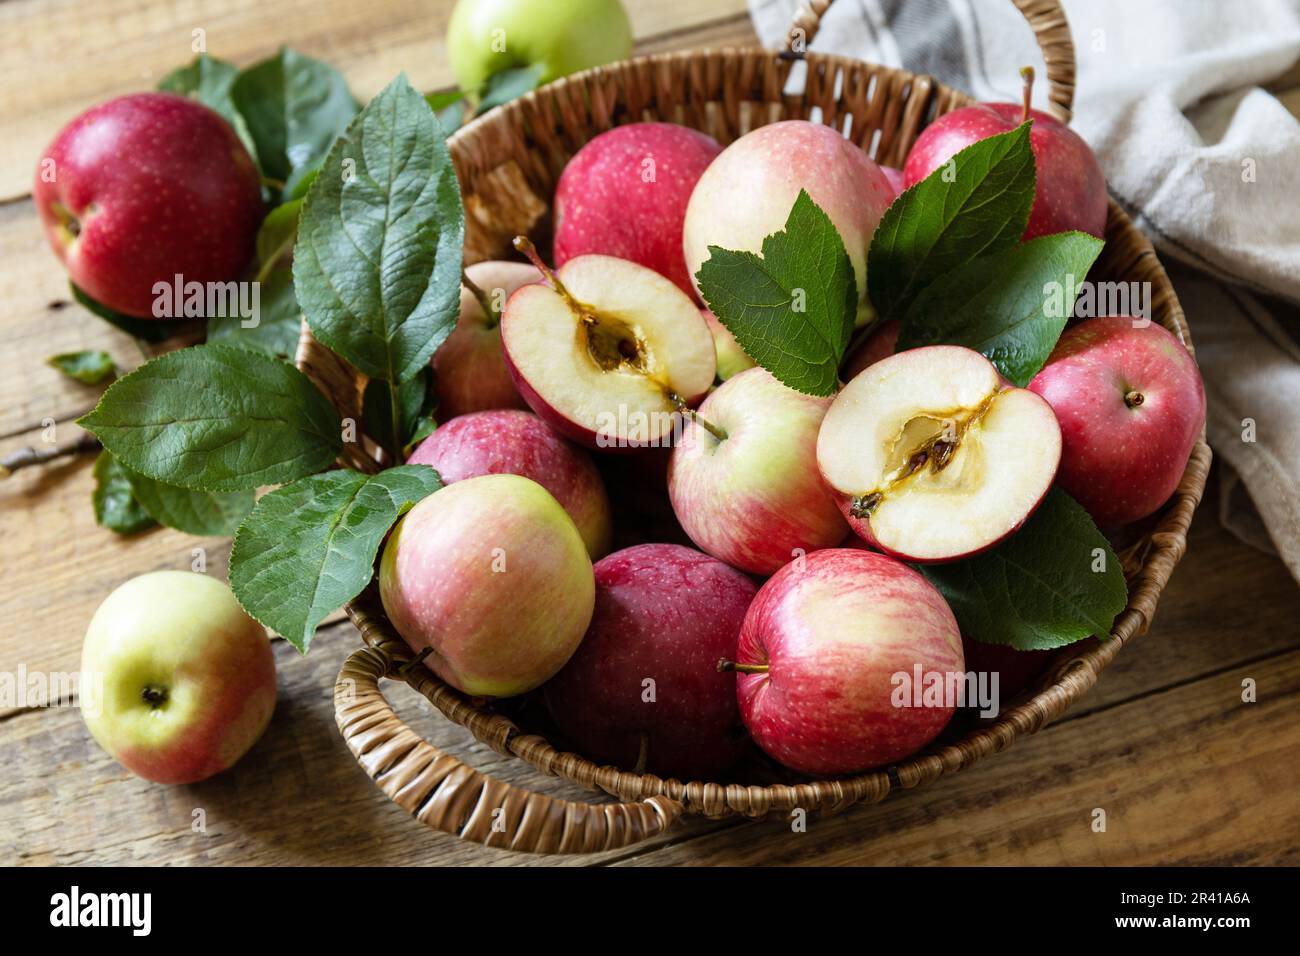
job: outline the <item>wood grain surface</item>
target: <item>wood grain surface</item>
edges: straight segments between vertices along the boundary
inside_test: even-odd
[[[345,750],[333,722],[333,677],[358,638],[345,621],[325,625],[306,659],[277,641],[281,693],[273,725],[252,752],[231,771],[195,787],[160,787],[135,778],[108,758],[88,736],[76,706],[0,710],[0,752],[11,770],[0,781],[0,864],[152,863],[229,864],[973,864],[1300,863],[1300,820],[1293,797],[1300,783],[1300,594],[1279,562],[1237,542],[1216,524],[1212,486],[1153,627],[1105,672],[1097,688],[1060,722],[979,766],[920,790],[795,828],[786,820],[718,823],[693,819],[653,842],[615,853],[563,861],[483,849],[426,831],[378,793]],[[246,65],[286,42],[338,65],[363,99],[403,68],[419,88],[434,88],[451,82],[442,37],[451,3],[425,0],[202,0],[7,1],[0,4],[0,115],[7,117],[0,161],[0,454],[44,440],[51,422],[59,442],[77,437],[72,419],[93,406],[99,390],[75,384],[43,364],[51,353],[105,347],[123,370],[142,360],[136,344],[68,301],[66,278],[42,240],[27,192],[39,152],[61,124],[90,103],[142,88],[190,56],[191,30],[203,28],[210,53]],[[85,626],[98,603],[117,583],[146,570],[190,567],[200,547],[209,572],[224,576],[229,543],[160,529],[126,540],[96,526],[90,506],[91,458],[16,473],[0,487],[0,672],[76,670]],[[743,0],[627,0],[641,51],[754,43]],[[430,740],[496,776],[574,798],[584,793],[486,749],[398,685],[399,710]],[[1257,686],[1257,703],[1241,700],[1246,678]],[[1105,811],[1105,832],[1095,830],[1097,810]]]

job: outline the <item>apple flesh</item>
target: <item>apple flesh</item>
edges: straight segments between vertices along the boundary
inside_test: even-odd
[[[850,524],[873,547],[906,560],[923,563],[955,560],[988,550],[1019,528],[1038,506],[1051,484],[1061,458],[1061,432],[1050,406],[1032,391],[1007,386],[993,365],[981,354],[959,346],[929,346],[898,353],[875,363],[852,379],[836,397],[824,419],[817,441],[817,461],[827,483],[838,492]]]
[[[701,309],[701,313],[713,337],[717,359],[717,378],[725,381],[747,369],[755,367],[756,363],[743,349],[733,335],[709,309]]]
[[[139,777],[160,783],[179,784],[199,782],[233,765],[254,745],[270,722],[276,699],[276,677],[273,653],[264,629],[245,613],[226,584],[205,575],[177,570],[141,574],[118,587],[99,606],[86,633],[81,660],[83,716],[94,739],[116,760]]]
[[[447,25],[446,47],[453,72],[462,89],[480,94],[490,76],[508,69],[535,67],[540,71],[539,85],[579,71],[627,58],[632,50],[632,29],[626,13],[618,0],[568,0],[558,4],[550,0],[459,0]]]
[[[722,149],[713,138],[683,125],[647,122],[620,126],[599,134],[579,150],[564,168],[556,189],[554,255],[557,267],[577,256],[594,253],[610,255],[641,264],[672,280],[686,295],[693,295],[693,286],[682,253],[682,230],[687,204],[699,177]]]
[[[818,431],[832,399],[804,395],[785,386],[764,369],[754,367],[728,380],[709,396],[700,408],[700,415],[726,434],[721,440],[697,423],[688,423],[670,462],[668,485],[673,508],[684,530],[701,549],[737,568],[761,575],[769,575],[802,553],[834,546],[844,540],[849,530],[832,493],[816,470]]]
[[[487,474],[512,474],[531,479],[547,490],[573,519],[593,560],[607,552],[613,527],[609,500],[602,479],[587,453],[561,438],[531,412],[502,408],[459,416],[436,429],[412,454],[407,463],[432,465],[447,484]]]
[[[525,285],[507,300],[502,323],[503,351],[517,387],[532,410],[563,435],[593,448],[666,447],[679,423],[679,409],[698,402],[713,384],[717,365],[713,339],[695,303],[669,280],[644,266],[605,255],[584,255],[570,260],[556,272],[558,285]]]
[[[462,285],[459,318],[455,328],[433,357],[438,420],[444,421],[473,412],[494,409],[527,407],[513,383],[502,354],[500,327],[500,312],[507,298],[521,286],[542,280],[540,273],[530,264],[501,261],[485,261],[468,266],[465,271],[468,278],[485,294],[497,314],[486,314],[475,294]]]
[[[895,704],[896,675],[946,675],[964,672],[962,645],[957,623],[940,593],[916,571],[889,557],[857,549],[827,549],[787,565],[762,586],[746,614],[739,641],[737,691],[744,723],[760,747],[784,766],[813,775],[849,774],[892,763],[924,747],[944,729],[956,709],[953,700],[931,701],[932,706],[899,706]]]
[[[841,379],[846,382],[850,381],[863,370],[894,353],[902,324],[896,320],[887,320],[881,324],[856,345],[846,358],[841,371]]]
[[[1172,334],[1160,326],[1124,316],[1089,318],[1065,332],[1045,365],[1028,386],[1052,406],[1062,429],[1063,447],[1059,484],[1103,527],[1115,527],[1145,518],[1159,509],[1174,493],[1205,422],[1206,404],[1203,383],[1194,359]]]
[[[396,525],[385,547],[380,568],[380,593],[383,606],[395,629],[416,653],[430,650],[423,663],[445,681],[468,695],[492,697],[516,696],[543,684],[569,660],[591,620],[595,583],[586,547],[572,519],[542,486],[522,476],[493,474],[456,481],[422,500]]]
[[[910,150],[904,168],[904,187],[915,185],[943,165],[960,150],[989,137],[1011,131],[1030,118],[1030,144],[1036,167],[1035,197],[1023,239],[1077,229],[1103,239],[1107,219],[1108,197],[1104,176],[1094,153],[1078,134],[1047,113],[1029,109],[1028,104],[1032,73],[1028,74],[1024,104],[986,103],[958,109],[940,116],[922,132]]]
[[[740,719],[734,675],[718,671],[719,659],[735,659],[742,620],[758,588],[747,576],[696,550],[673,544],[643,544],[619,551],[595,563],[596,607],[584,641],[566,666],[544,688],[546,702],[559,727],[585,756],[627,770],[646,769],[659,776],[707,780],[731,768],[747,749],[747,737]]]
[[[44,153],[34,181],[33,196],[48,242],[76,285],[99,302],[120,313],[139,318],[155,318],[155,283],[173,285],[178,274],[186,284],[237,280],[253,256],[255,238],[264,212],[258,169],[230,125],[218,113],[188,98],[166,93],[143,93],[116,98],[86,111],[62,129]]]
[[[788,120],[765,125],[737,139],[718,156],[698,181],[687,208],[682,243],[688,272],[695,277],[713,245],[730,250],[761,253],[763,238],[784,229],[789,213],[802,188],[828,216],[843,240],[854,269],[860,300],[866,295],[866,254],[875,229],[895,195],[881,169],[859,148],[830,127],[802,120]]]

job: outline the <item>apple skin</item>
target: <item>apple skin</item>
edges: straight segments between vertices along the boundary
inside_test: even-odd
[[[437,418],[442,421],[481,410],[527,407],[514,385],[502,354],[499,318],[493,322],[484,313],[476,297],[462,285],[460,300],[460,313],[456,327],[439,348],[432,359],[437,400]],[[505,261],[486,261],[467,266],[466,275],[490,298],[499,297],[499,305],[504,306],[505,299],[521,286],[541,280],[541,275],[532,265]]]
[[[539,484],[521,476],[498,474],[463,479],[428,495],[406,514],[390,535],[380,562],[380,600],[393,626],[415,652],[431,649],[423,664],[449,684],[472,696],[503,697],[520,694],[543,684],[565,664],[582,639],[591,617],[595,595],[590,558],[576,526],[556,500]]]
[[[1077,229],[1103,239],[1107,219],[1108,197],[1104,176],[1094,153],[1078,134],[1047,113],[1031,109],[1030,143],[1036,166],[1036,186],[1034,202],[1023,239]],[[909,188],[927,177],[960,150],[986,138],[1015,129],[1023,123],[1024,106],[1007,103],[986,103],[954,110],[939,117],[922,132],[910,150],[904,168],[905,185]]]
[[[657,775],[682,779],[710,779],[732,767],[749,747],[740,717],[733,674],[718,672],[718,660],[735,658],[740,627],[757,588],[747,576],[717,560],[692,549],[674,544],[642,544],[612,554],[595,564],[596,598],[593,619],[581,646],[563,669],[544,686],[546,702],[557,724],[585,756],[629,770],[636,766],[645,739],[646,769]],[[654,701],[644,700],[646,678],[654,679]]]
[[[888,180],[867,154],[832,128],[803,120],[788,120],[765,125],[737,139],[719,155],[701,177],[691,197],[684,224],[683,243],[687,269],[693,279],[709,256],[709,245],[760,254],[764,237],[783,230],[793,205],[802,188],[828,216],[841,236],[852,262],[860,300],[864,299],[866,287],[866,255],[874,230],[895,196]]]
[[[480,92],[490,76],[507,69],[535,66],[541,67],[540,85],[576,72],[627,58],[632,52],[632,32],[629,19],[619,0],[566,0],[561,4],[550,0],[458,0],[447,27],[446,47],[452,70],[462,90]]]
[[[848,531],[832,490],[824,483],[817,468],[816,449],[819,427],[833,399],[804,395],[785,386],[764,369],[754,367],[727,380],[704,401],[698,414],[729,436],[721,442],[697,423],[688,423],[669,463],[668,487],[675,514],[687,534],[703,550],[734,567],[760,575],[772,574],[795,557],[797,548],[806,552],[836,546]]]
[[[746,370],[755,367],[756,363],[743,349],[733,335],[709,309],[701,308],[701,313],[713,336],[717,358],[717,375],[720,380],[725,381]]]
[[[904,172],[902,170],[889,166],[881,165],[880,168],[888,181],[893,191],[895,198],[908,188]]]
[[[457,417],[436,429],[411,455],[407,464],[428,464],[437,470],[446,484],[488,474],[515,474],[531,479],[547,490],[573,519],[593,560],[608,551],[612,532],[611,508],[602,479],[588,455],[553,432],[547,425],[530,412],[498,408]]]
[[[774,759],[792,769],[815,775],[849,774],[892,763],[924,747],[946,727],[956,707],[894,707],[892,675],[921,666],[923,673],[965,671],[959,627],[940,593],[916,571],[889,557],[857,549],[827,549],[787,565],[765,583],[749,608],[740,634],[738,664],[768,666],[767,673],[738,673],[736,685],[742,716],[754,740]]]
[[[264,213],[259,174],[251,157],[227,121],[209,108],[182,96],[163,93],[143,93],[120,97],[87,110],[64,127],[43,154],[33,185],[33,196],[48,242],[75,284],[100,303],[129,316],[154,319],[155,282],[173,283],[178,273],[187,282],[222,282],[237,279],[253,257],[255,238]],[[45,181],[44,160],[53,160],[54,181]]]
[[[963,635],[964,656],[967,670],[977,673],[998,673],[998,693],[1001,708],[1042,675],[1057,655],[1057,650],[1021,650],[1005,645],[990,644],[967,638]],[[967,708],[978,710],[978,705],[968,701]]]
[[[557,184],[554,203],[555,221],[554,255],[556,267],[576,256],[591,253],[611,255],[639,263],[672,280],[685,294],[694,296],[694,288],[682,254],[682,231],[686,208],[697,181],[722,148],[712,137],[677,124],[646,122],[616,127],[594,137],[568,162]],[[653,178],[647,182],[647,159],[653,163]]]
[[[83,690],[82,709],[88,729],[108,754],[137,776],[160,783],[181,784],[199,782],[233,765],[255,744],[269,723],[276,703],[276,670],[271,645],[263,628],[245,613],[225,582],[201,574],[181,571],[158,571],[137,576],[120,585],[102,602],[92,618],[83,645],[81,668],[83,681],[102,681],[102,696]],[[156,706],[143,696],[148,688],[164,695]]]
[[[894,353],[902,324],[897,320],[886,320],[849,353],[842,368],[841,379],[845,382],[851,381],[857,374],[879,361]]]
[[[1203,383],[1194,359],[1172,334],[1156,323],[1135,327],[1132,316],[1090,318],[1065,331],[1044,367],[1027,386],[1051,404],[1061,426],[1063,446],[1058,482],[1105,529],[1143,519],[1158,510],[1175,491],[1205,421],[1206,405]],[[1125,399],[1132,391],[1142,394],[1141,404],[1131,408]]]

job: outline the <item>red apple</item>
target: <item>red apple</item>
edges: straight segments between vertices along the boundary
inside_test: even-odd
[[[670,462],[668,486],[675,514],[687,534],[702,550],[740,569],[762,575],[771,574],[797,556],[797,552],[833,547],[844,539],[848,530],[833,493],[819,475],[816,465],[818,431],[832,399],[809,396],[790,389],[761,367],[744,371],[720,385],[700,407],[699,414],[726,437],[720,439],[697,422],[688,423]]]
[[[1087,319],[1064,333],[1045,366],[1028,386],[1051,405],[1061,426],[1063,445],[1059,482],[1103,527],[1113,527],[1142,519],[1158,510],[1176,489],[1205,421],[1206,406],[1203,384],[1194,359],[1173,335],[1159,325],[1130,317],[1118,316]]]
[[[593,559],[607,552],[612,529],[610,504],[602,480],[588,454],[561,438],[532,413],[510,409],[497,409],[462,415],[437,428],[408,459],[409,464],[428,464],[437,470],[446,484],[488,474],[515,474],[531,479],[547,490],[573,519]]]
[[[563,670],[544,686],[546,701],[558,725],[585,756],[630,770],[640,765],[657,775],[706,780],[728,769],[745,752],[747,741],[737,704],[735,675],[718,672],[718,660],[735,658],[741,623],[758,588],[748,577],[709,556],[675,544],[643,544],[619,551],[595,563],[596,607],[585,639]]]
[[[188,98],[167,93],[143,93],[120,97],[86,111],[62,129],[44,153],[34,181],[33,197],[48,240],[75,284],[99,302],[119,312],[141,318],[155,318],[155,283],[173,284],[179,274],[187,284],[237,280],[252,257],[256,235],[264,212],[258,169],[230,125],[218,113]]]
[[[716,354],[712,336],[694,301],[664,276],[637,264],[610,256],[584,255],[570,260],[543,284],[525,285],[508,298],[502,322],[502,338],[507,365],[523,398],[540,417],[562,434],[593,448],[614,449],[669,446],[680,421],[678,410],[698,402],[715,381]]]
[[[568,661],[589,625],[595,596],[590,558],[576,526],[552,496],[536,482],[520,476],[499,474],[462,479],[423,499],[403,517],[391,533],[380,561],[379,588],[383,607],[394,628],[415,652],[429,651],[422,663],[445,681],[470,696],[506,697],[524,693],[547,681]]]
[[[876,227],[895,195],[887,179],[866,153],[831,127],[802,120],[788,120],[765,125],[735,140],[707,169],[692,194],[685,218],[683,241],[687,270],[693,278],[709,255],[709,246],[760,253],[764,237],[783,230],[801,188],[827,214],[842,238],[853,265],[860,300],[866,293],[866,254]]]
[[[986,103],[958,109],[940,116],[923,131],[910,150],[903,171],[907,188],[926,178],[960,150],[993,135],[1008,132],[1031,118],[1030,143],[1036,166],[1036,190],[1031,214],[1022,238],[1026,239],[1076,229],[1104,239],[1108,202],[1105,179],[1094,153],[1079,135],[1049,114],[1028,108],[1032,73],[1027,78],[1024,104]]]
[[[1000,709],[1043,674],[1058,653],[1057,649],[1047,650],[1019,650],[1010,646],[986,643],[969,639],[963,635],[963,645],[966,669],[977,674],[998,674],[998,705]],[[967,708],[979,709],[979,705],[968,701]]]
[[[924,747],[944,729],[955,711],[955,701],[945,698],[918,707],[912,689],[919,667],[923,683],[964,672],[962,643],[956,621],[940,593],[915,570],[886,556],[855,549],[832,549],[815,552],[786,566],[763,585],[747,612],[739,641],[737,691],[744,723],[759,746],[783,765],[809,774],[848,774],[892,763]]]
[[[862,371],[841,390],[826,413],[817,440],[817,462],[826,481],[839,495],[851,526],[872,546],[902,559],[922,563],[949,561],[977,554],[992,547],[1019,528],[1035,510],[1053,481],[1061,455],[1061,432],[1050,406],[1032,391],[1008,386],[988,358],[960,346],[929,346],[893,354]]]
[[[713,138],[687,127],[670,123],[646,122],[616,127],[600,134],[580,149],[567,164],[556,186],[554,256],[557,267],[576,256],[593,253],[609,255],[636,262],[674,281],[687,295],[693,295],[693,286],[682,253],[682,230],[687,204],[699,177],[722,149]]]
[[[901,323],[896,320],[886,320],[856,345],[845,359],[840,376],[842,381],[848,382],[864,369],[893,354],[901,329]]]
[[[541,274],[530,264],[504,261],[486,261],[467,266],[466,276],[488,297],[490,307],[498,311],[493,315],[486,314],[476,296],[466,286],[461,288],[459,319],[455,328],[433,357],[438,420],[446,421],[460,415],[490,409],[527,407],[514,385],[502,355],[500,327],[500,313],[507,298],[520,287],[541,280]]]
[[[880,167],[891,187],[895,198],[908,188],[903,170],[888,166],[882,165]]]
[[[86,634],[81,661],[81,709],[91,734],[109,754],[134,774],[159,783],[180,784],[201,781],[233,765],[255,744],[269,723],[276,701],[276,673],[271,645],[263,628],[245,613],[224,581],[193,572],[161,571],[140,575],[119,586],[99,605]]]

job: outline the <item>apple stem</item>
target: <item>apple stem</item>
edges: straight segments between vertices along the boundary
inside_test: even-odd
[[[38,449],[31,447],[21,448],[0,459],[0,479],[9,477],[13,472],[29,467],[46,463],[59,459],[101,450],[102,445],[94,435],[86,432],[75,441],[45,449]]]
[[[1031,102],[1032,90],[1035,79],[1035,72],[1032,66],[1021,67],[1020,74],[1024,81],[1023,90],[1023,104],[1022,123],[1028,121],[1030,117]]]
[[[144,701],[150,704],[151,708],[156,709],[166,702],[168,696],[165,689],[151,685],[147,685],[142,691],[141,696]]]
[[[484,290],[469,278],[466,272],[462,269],[461,280],[462,284],[467,288],[476,299],[488,321],[486,326],[490,329],[498,326],[500,319],[500,314],[494,307],[491,299]]]
[[[750,674],[766,674],[769,670],[769,664],[745,664],[725,659],[719,659],[717,667],[718,672],[732,672]]]
[[[1139,407],[1144,403],[1145,399],[1144,394],[1136,390],[1131,390],[1125,394],[1124,401],[1127,407],[1131,409]]]
[[[555,271],[542,260],[534,244],[525,236],[517,235],[512,242],[513,247],[525,256],[543,276],[546,282],[558,293],[571,302],[575,301],[558,277]]]
[[[681,396],[674,392],[669,391],[668,396],[678,412],[695,422],[720,441],[724,441],[729,437],[726,431],[708,421],[689,406]]]
[[[424,647],[415,657],[401,665],[397,671],[397,675],[403,675],[409,672],[413,668],[420,664],[432,651],[432,647]]]

